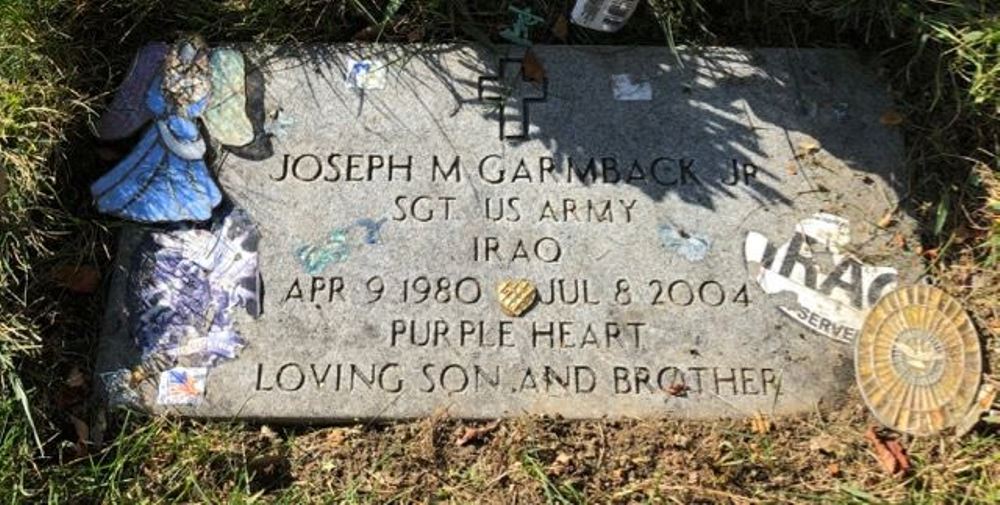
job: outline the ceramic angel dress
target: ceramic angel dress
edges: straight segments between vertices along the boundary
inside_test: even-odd
[[[204,221],[212,217],[212,210],[222,201],[222,195],[205,161],[206,141],[199,126],[199,119],[210,136],[223,145],[242,146],[254,141],[254,130],[246,111],[246,78],[243,57],[238,51],[231,49],[207,50],[199,40],[188,40],[169,47],[163,44],[150,45],[140,51],[126,81],[102,120],[98,133],[103,140],[125,139],[145,125],[145,130],[133,151],[90,187],[99,211],[125,219],[142,222]]]

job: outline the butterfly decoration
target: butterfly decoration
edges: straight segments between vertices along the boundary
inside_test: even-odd
[[[340,263],[347,260],[353,252],[364,246],[378,246],[381,242],[381,231],[386,222],[386,217],[378,220],[368,218],[360,218],[351,225],[332,229],[320,242],[303,245],[295,250],[295,255],[304,271],[311,275],[317,275],[321,273],[330,265]]]
[[[145,128],[133,150],[90,187],[98,211],[133,221],[152,223],[207,220],[222,200],[222,194],[205,161],[207,148],[198,119],[212,140],[231,148],[249,145],[256,140],[255,126],[248,114],[247,79],[246,64],[240,51],[230,48],[209,49],[201,38],[182,39],[174,45],[150,44],[141,50],[107,112],[102,116],[97,133],[102,140],[111,141],[126,139]]]
[[[321,243],[303,245],[296,250],[295,254],[304,270],[311,275],[316,275],[322,272],[328,265],[342,262],[349,257],[351,248],[348,242],[348,228],[334,228]]]
[[[174,364],[181,361],[184,365],[211,367],[220,359],[233,359],[246,342],[234,327],[234,314],[239,307],[252,316],[259,316],[261,287],[258,267],[258,232],[246,212],[227,203],[218,209],[210,223],[177,225],[172,229],[151,232],[135,251],[126,300],[131,335],[142,353],[142,362]]]

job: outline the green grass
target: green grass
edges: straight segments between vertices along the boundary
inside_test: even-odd
[[[964,89],[972,103],[985,115],[992,115],[995,119],[1000,113],[1000,17],[996,13],[996,7],[988,8],[986,2],[981,2],[977,8],[969,2],[947,5],[939,11],[930,14],[910,9],[902,10],[917,26],[922,35],[938,44],[941,64],[940,72],[949,74],[961,80]],[[934,99],[941,98],[941,92]]]
[[[73,368],[89,371],[102,297],[66,292],[52,278],[53,267],[90,264],[106,270],[113,244],[109,226],[90,206],[86,187],[99,173],[91,126],[139,46],[148,41],[198,31],[211,40],[293,43],[315,41],[500,41],[496,33],[511,21],[505,3],[492,0],[347,0],[177,0],[0,0],[0,417],[0,502],[129,503],[189,501],[214,503],[327,501],[353,503],[432,500],[471,502],[484,497],[565,503],[670,499],[726,501],[752,497],[767,501],[816,500],[847,502],[881,500],[997,502],[1000,498],[1000,451],[996,433],[984,432],[961,441],[919,442],[911,446],[918,472],[902,483],[879,475],[859,438],[864,426],[856,420],[792,423],[775,435],[749,436],[742,425],[722,431],[691,423],[591,423],[511,422],[479,448],[454,448],[450,433],[458,424],[433,421],[363,429],[335,443],[332,430],[291,430],[272,440],[241,424],[197,424],[114,415],[109,421],[106,444],[80,453],[73,418],[91,420],[87,403],[67,400],[65,380]],[[572,27],[571,44],[705,44],[753,46],[852,47],[880,57],[901,112],[915,178],[912,203],[922,221],[929,270],[970,309],[997,364],[1000,292],[1000,3],[993,0],[745,0],[650,0],[620,34],[601,34]],[[808,454],[808,439],[818,424],[845,437],[851,452],[832,460]],[[547,20],[530,34],[537,43],[559,43],[548,28],[570,5],[569,0],[516,1]],[[573,468],[564,474],[552,471],[555,457],[564,452],[575,456]],[[688,444],[670,445],[678,433],[699,437]],[[825,464],[840,464],[841,477],[828,477]]]
[[[585,497],[574,487],[572,483],[559,480],[558,477],[553,478],[540,460],[536,450],[528,449],[522,456],[522,467],[528,476],[536,481],[541,485],[544,497],[546,502],[564,505],[587,503]]]

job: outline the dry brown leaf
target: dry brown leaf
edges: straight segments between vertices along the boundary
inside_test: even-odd
[[[899,249],[905,250],[907,248],[906,237],[900,232],[896,232],[893,236],[891,240],[893,246]]]
[[[566,42],[568,38],[569,30],[569,24],[567,19],[565,15],[559,14],[552,28],[552,32],[554,36],[562,42]]]
[[[406,36],[407,40],[412,43],[419,42],[423,40],[425,36],[425,32],[423,26],[419,26],[414,29],[409,31]]]
[[[691,443],[691,437],[682,434],[676,433],[671,438],[670,445],[676,448],[685,449],[689,447]]]
[[[73,426],[76,435],[75,450],[78,457],[84,457],[88,452],[88,443],[90,436],[90,432],[89,425],[74,415],[70,414],[69,418]]]
[[[910,463],[901,444],[895,439],[887,439],[881,436],[876,430],[874,426],[868,428],[868,430],[865,435],[870,444],[878,462],[885,472],[891,475],[900,475],[906,473],[910,468]]]
[[[816,141],[810,140],[804,140],[798,143],[798,147],[800,154],[806,155],[807,154],[812,154],[820,150],[820,145]]]
[[[911,469],[911,465],[907,456],[905,449],[899,441],[898,439],[895,439],[886,441],[886,445],[898,463],[898,467],[900,472],[905,474]]]
[[[350,435],[355,432],[354,429],[348,428],[335,428],[326,434],[324,442],[328,448],[337,448],[344,444]]]
[[[792,176],[797,175],[798,171],[798,164],[793,160],[791,160],[786,163],[785,168],[787,174]]]
[[[90,294],[95,292],[99,288],[101,279],[100,271],[95,267],[87,265],[74,266],[64,265],[53,269],[51,275],[55,282],[62,287],[76,293],[85,294]]]
[[[976,234],[972,228],[966,223],[962,222],[955,229],[952,236],[952,239],[955,244],[961,244],[966,243],[969,239],[976,238]]]
[[[685,397],[689,388],[685,384],[681,383],[673,383],[666,388],[666,393],[672,396],[677,397]]]
[[[481,439],[499,427],[500,421],[498,420],[480,427],[466,427],[461,437],[456,440],[456,446],[463,446],[467,444]]]
[[[86,375],[78,367],[74,366],[67,375],[62,386],[57,389],[53,398],[53,403],[60,409],[67,409],[80,404],[88,398],[89,386]]]
[[[828,434],[821,434],[811,438],[808,445],[810,451],[835,456],[839,456],[846,451],[843,443],[839,441],[834,437]]]
[[[547,471],[550,475],[557,476],[562,475],[570,467],[572,459],[571,455],[564,453],[559,453]]]
[[[889,109],[881,115],[879,120],[882,125],[889,126],[898,126],[904,122],[904,116],[897,111],[893,109]]]
[[[275,442],[279,440],[276,432],[265,424],[266,425],[261,425],[259,433],[262,438],[271,442]]]
[[[751,431],[758,434],[766,434],[770,432],[773,427],[773,422],[764,413],[757,412],[750,420]]]
[[[365,42],[373,42],[379,34],[379,30],[377,26],[373,25],[370,25],[363,28],[355,33],[352,38],[354,41]]]
[[[544,67],[539,59],[530,48],[525,54],[522,61],[522,74],[524,79],[537,84],[541,84],[545,81],[546,75]]]
[[[828,474],[832,477],[837,477],[841,475],[841,470],[839,464],[834,462],[827,465],[827,470]]]
[[[890,209],[881,217],[877,223],[877,226],[884,229],[890,227],[894,222],[895,209]]]
[[[141,366],[137,366],[130,371],[130,378],[129,383],[131,387],[135,388],[139,386],[142,382],[151,377]]]
[[[66,381],[66,385],[72,388],[85,388],[87,383],[85,374],[81,371],[79,367],[74,366],[70,371],[67,377]]]

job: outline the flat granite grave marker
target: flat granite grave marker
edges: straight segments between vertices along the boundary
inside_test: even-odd
[[[891,102],[871,70],[852,53],[832,50],[670,50],[663,48],[536,46],[529,57],[515,47],[500,53],[472,46],[367,46],[245,47],[247,107],[271,150],[219,149],[209,135],[212,164],[222,192],[259,229],[260,314],[230,313],[241,339],[216,360],[193,360],[184,343],[214,338],[208,326],[181,336],[166,360],[143,357],[132,306],[136,246],[158,227],[130,227],[122,236],[97,366],[110,402],[200,417],[305,420],[418,417],[440,412],[472,419],[547,413],[573,418],[656,416],[698,418],[788,414],[835,406],[854,382],[850,345],[868,308],[895,286],[915,280],[917,259],[891,245],[894,234],[911,235],[913,222],[898,209],[906,187],[901,135],[878,121]],[[534,303],[520,316],[500,306],[498,288],[535,286]]]

